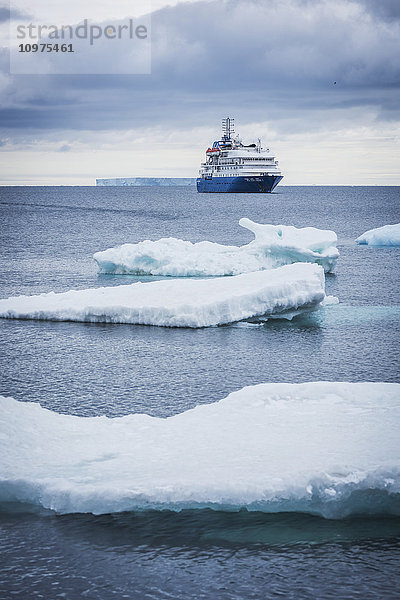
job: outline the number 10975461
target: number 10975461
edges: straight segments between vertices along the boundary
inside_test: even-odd
[[[74,52],[72,44],[63,44],[35,43],[31,44],[28,43],[24,44],[19,44],[19,52],[41,52],[39,53],[48,52],[46,53],[53,52],[72,53]]]

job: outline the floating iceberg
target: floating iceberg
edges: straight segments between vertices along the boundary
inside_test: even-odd
[[[207,241],[195,243],[174,238],[164,238],[157,241],[146,240],[135,244],[125,244],[119,247],[95,253],[93,257],[97,263],[100,273],[174,276],[219,276],[232,275],[274,268],[297,262],[307,262],[320,264],[326,272],[332,271],[340,254],[336,247],[337,237],[335,232],[308,227],[300,229],[291,226],[258,224],[242,217],[238,224],[254,233],[255,239],[248,244],[240,247],[223,245]]]
[[[366,244],[372,246],[400,246],[400,222],[399,224],[389,225],[370,230],[366,232],[357,238],[356,241],[359,244]]]
[[[176,279],[90,289],[57,293],[52,292],[34,296],[21,296],[0,300],[0,318],[11,318],[114,323],[124,323],[178,327],[202,327],[226,324],[250,318],[282,315],[290,318],[299,310],[316,308],[325,298],[323,269],[320,265],[302,263],[285,266],[275,270],[243,274],[233,277],[209,279]]]
[[[398,442],[400,407],[400,385],[385,383],[340,383],[318,382],[297,384],[262,384],[245,388],[214,404],[203,405],[166,419],[137,414],[117,418],[97,417],[91,418],[56,414],[34,403],[24,403],[0,396],[0,501],[31,503],[63,513],[87,512],[96,514],[147,509],[213,508],[217,510],[237,510],[241,508],[268,512],[301,511],[333,518],[360,513],[372,514],[379,513],[400,514],[400,446]]]

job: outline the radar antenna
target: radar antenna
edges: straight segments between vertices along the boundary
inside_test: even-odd
[[[234,119],[232,118],[227,117],[227,118],[222,119],[222,127],[223,135],[222,139],[225,141],[229,141],[231,140],[231,136],[234,132]]]

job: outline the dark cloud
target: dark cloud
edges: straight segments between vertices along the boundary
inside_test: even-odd
[[[381,19],[384,19],[389,21],[398,20],[400,19],[400,0],[359,0],[365,7],[368,12],[377,17]]]
[[[29,19],[30,15],[16,9],[10,9],[10,7],[2,6],[0,6],[0,23],[3,23],[9,21],[10,19],[19,20]]]
[[[120,129],[170,125],[177,129],[202,124],[230,111],[243,120],[272,119],[302,115],[304,128],[312,126],[312,114],[319,111],[339,110],[354,107],[374,106],[384,118],[393,118],[397,111],[400,84],[400,51],[398,22],[388,23],[387,16],[391,9],[395,14],[395,5],[387,1],[385,17],[380,17],[372,2],[344,0],[219,0],[212,2],[182,4],[157,11],[152,18],[152,75],[113,76],[13,76],[4,92],[0,120],[3,127],[28,130],[75,129]],[[113,60],[118,61],[120,56],[113,54]]]

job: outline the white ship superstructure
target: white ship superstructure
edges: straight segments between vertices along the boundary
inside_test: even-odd
[[[232,139],[234,131],[233,119],[229,118],[223,119],[223,135],[221,140],[214,142],[213,146],[206,151],[206,161],[202,163],[197,182],[198,191],[205,192],[209,191],[258,192],[271,192],[283,177],[277,161],[269,148],[263,149],[259,138],[256,142],[245,146],[238,135]]]

